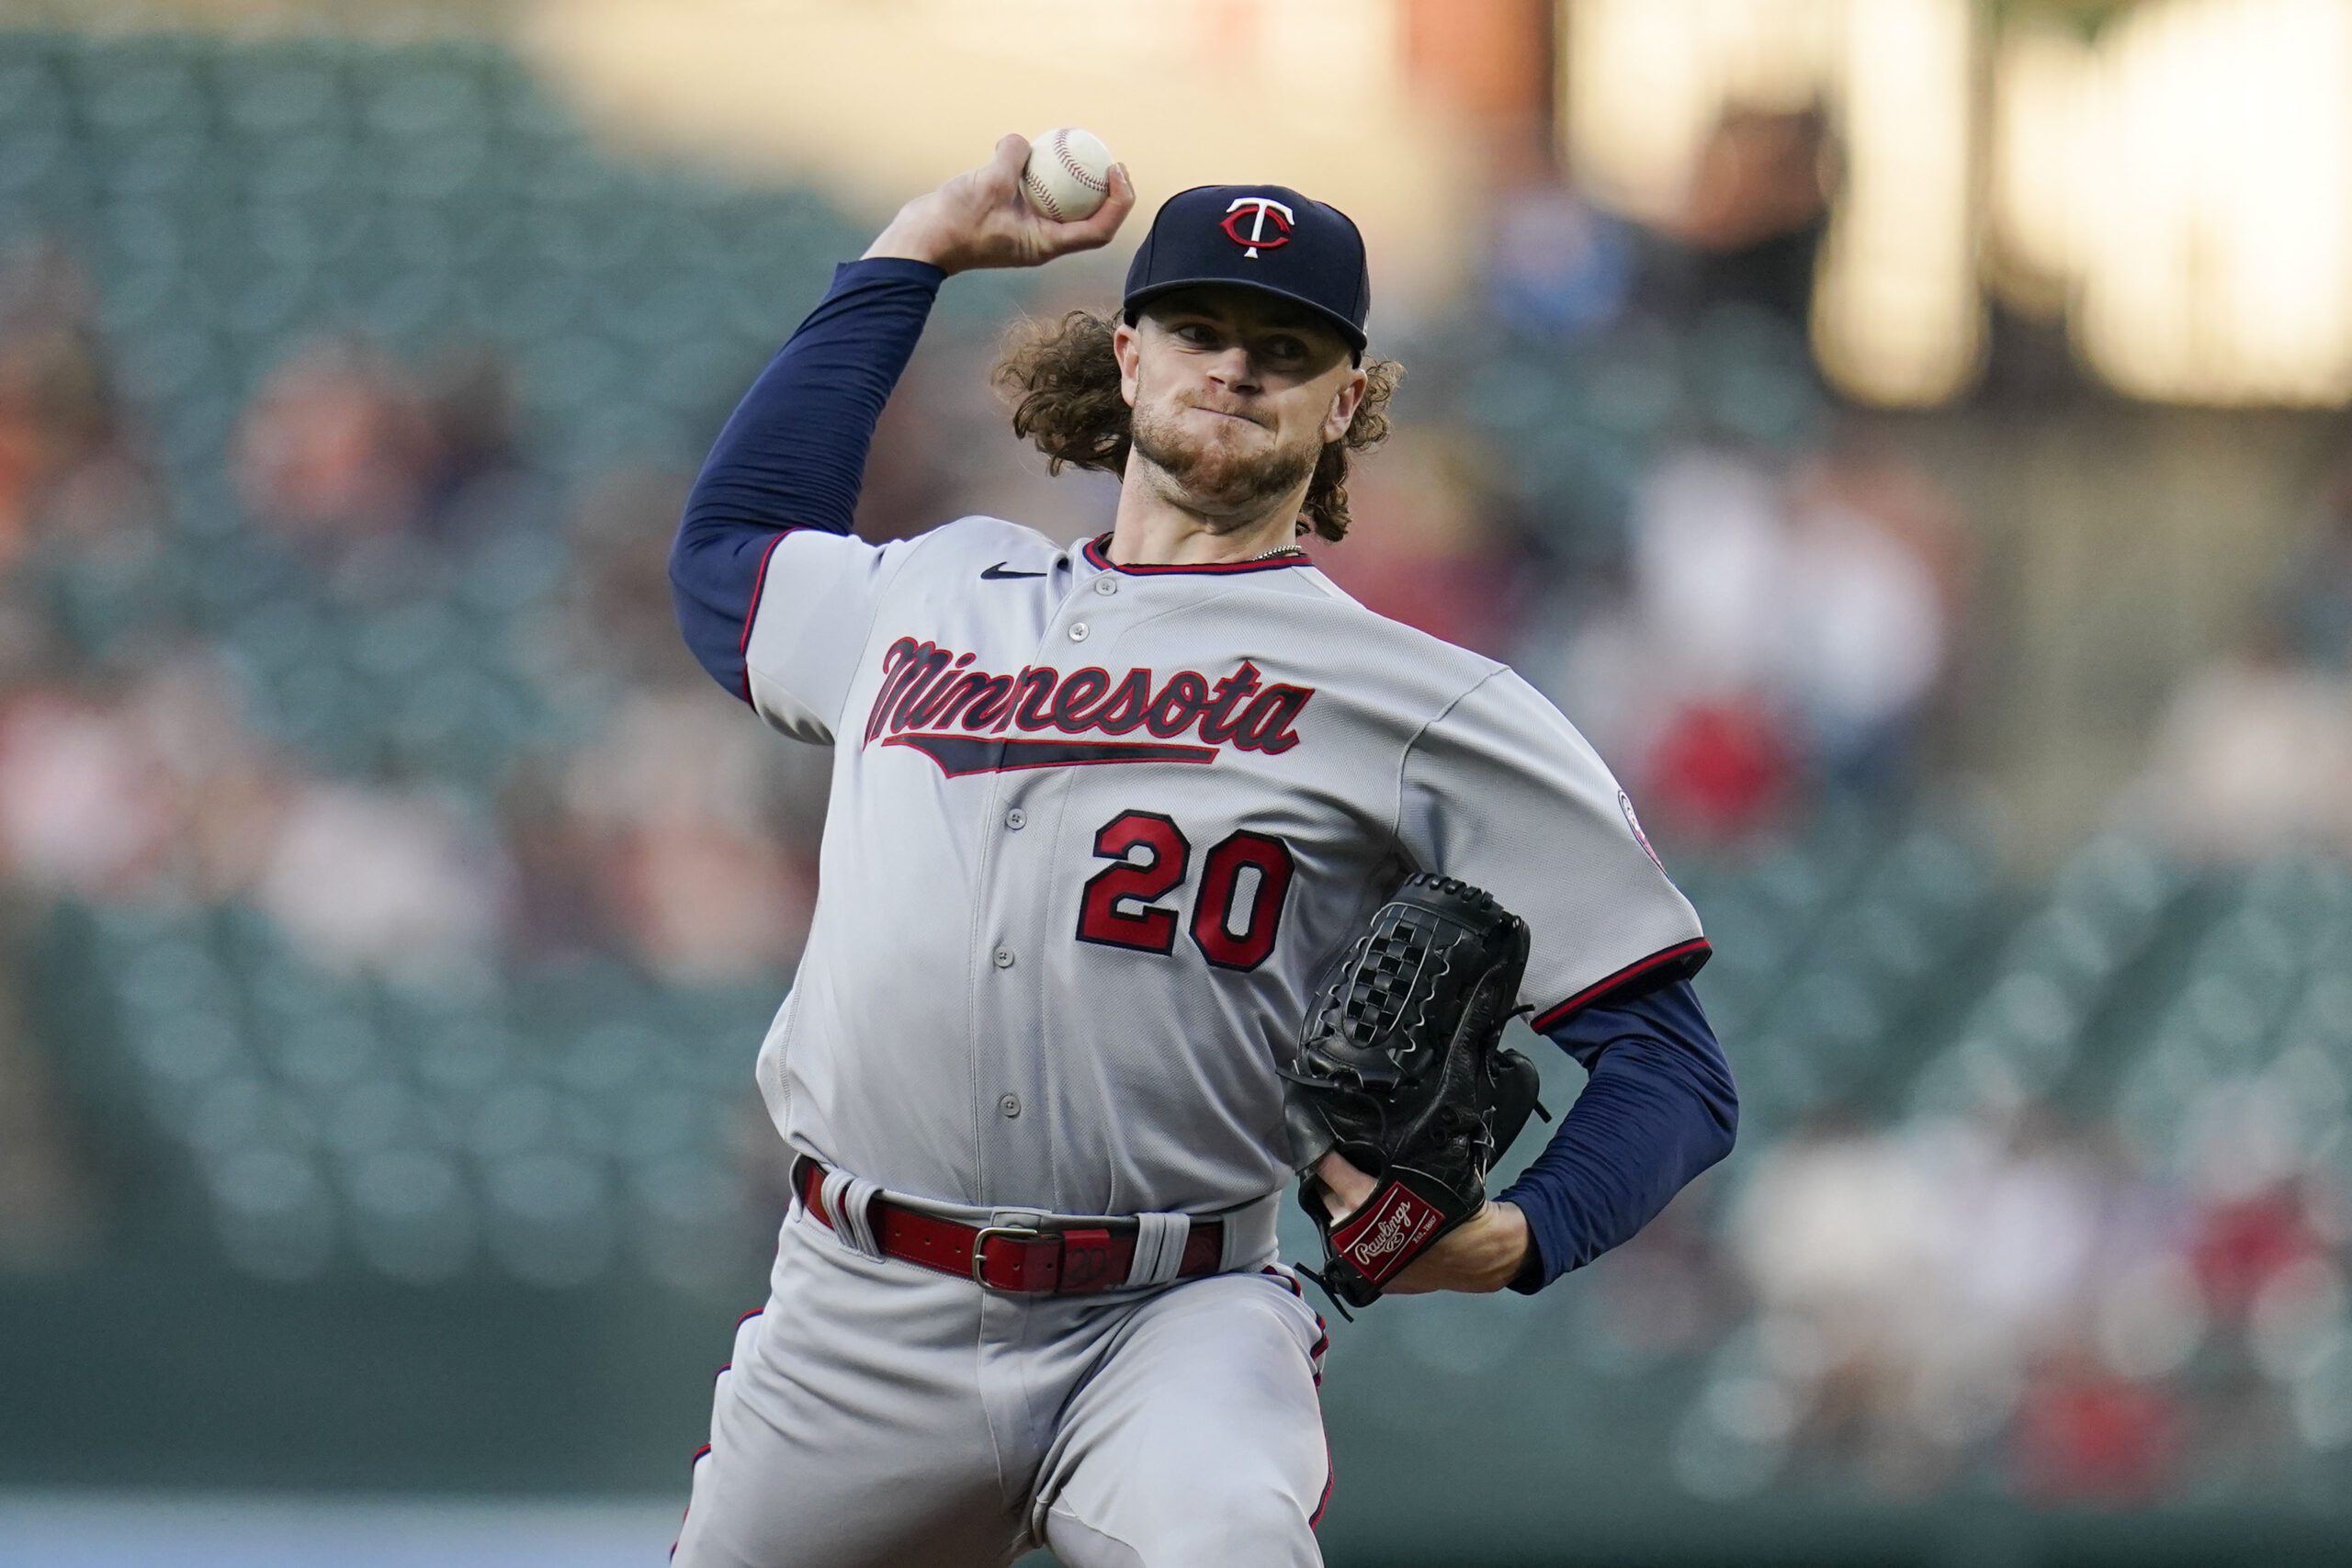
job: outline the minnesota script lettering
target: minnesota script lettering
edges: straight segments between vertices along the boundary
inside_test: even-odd
[[[1158,682],[1149,669],[1133,668],[1115,677],[1104,668],[1086,667],[1065,673],[1052,667],[1031,666],[1013,675],[970,669],[977,656],[901,637],[883,654],[883,682],[865,723],[865,742],[890,741],[910,733],[982,735],[1018,731],[1125,737],[1140,731],[1164,742],[1190,734],[1204,744],[1267,753],[1283,753],[1299,742],[1294,725],[1316,692],[1313,687],[1261,682],[1260,670],[1248,660],[1214,681],[1196,670],[1178,670]]]

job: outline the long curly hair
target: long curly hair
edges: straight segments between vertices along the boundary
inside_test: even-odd
[[[1056,321],[1023,320],[1012,328],[992,378],[1011,405],[1014,434],[1034,443],[1047,457],[1049,473],[1066,467],[1124,474],[1132,445],[1131,411],[1122,395],[1120,371],[1112,345],[1116,316],[1073,310]],[[1345,536],[1350,521],[1346,486],[1351,455],[1376,447],[1390,433],[1386,406],[1405,373],[1397,361],[1367,355],[1363,363],[1368,384],[1345,434],[1323,446],[1308,485],[1295,531],[1336,541]]]

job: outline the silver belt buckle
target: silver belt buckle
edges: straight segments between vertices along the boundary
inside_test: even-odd
[[[976,1232],[971,1252],[970,1271],[974,1282],[983,1288],[989,1288],[983,1273],[985,1243],[991,1235],[1021,1240],[1041,1240],[1046,1233],[1040,1229],[1028,1226],[990,1224],[980,1228]]]

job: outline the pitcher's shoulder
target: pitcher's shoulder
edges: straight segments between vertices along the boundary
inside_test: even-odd
[[[1344,591],[1319,569],[1289,574],[1292,619],[1303,634],[1322,643],[1332,657],[1351,668],[1404,678],[1446,703],[1508,668],[1498,660],[1369,608]]]
[[[1049,570],[1067,559],[1070,550],[1035,528],[988,514],[967,514],[937,525],[911,541],[927,558],[945,563],[976,563],[976,569],[1001,562],[1008,569],[1025,571]]]

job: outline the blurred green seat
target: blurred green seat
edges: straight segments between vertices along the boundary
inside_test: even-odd
[[[628,1226],[635,1254],[653,1279],[680,1289],[705,1290],[729,1284],[735,1269],[734,1258],[744,1251],[744,1201],[741,1185],[726,1168],[705,1158],[677,1156],[631,1170],[625,1186]]]
[[[435,1098],[422,1095],[385,1071],[393,1065],[379,1054],[370,1059],[368,1073],[323,1101],[321,1122],[321,1143],[328,1152],[346,1158],[394,1149],[449,1151],[460,1146],[461,1134],[458,1118]]]
[[[333,1195],[316,1159],[286,1148],[256,1145],[227,1153],[205,1168],[206,1185],[225,1253],[232,1264],[250,1273],[284,1282],[315,1278],[327,1271],[334,1259],[339,1226]]]
[[[475,1258],[480,1230],[479,1203],[453,1162],[435,1153],[408,1147],[371,1151],[340,1166],[336,1180],[349,1210],[352,1242],[361,1263],[376,1272],[408,1283],[427,1284],[450,1279],[466,1270]]]
[[[356,1010],[340,1010],[295,1020],[263,1045],[277,1071],[289,1083],[325,1098],[375,1070],[383,1058],[382,1043],[369,1019]]]
[[[614,1261],[618,1229],[608,1181],[601,1168],[587,1159],[559,1154],[532,1154],[499,1161],[483,1172],[482,1186],[486,1242],[492,1261],[504,1271],[529,1283],[553,1288],[583,1284],[605,1273]]]
[[[169,1130],[199,1156],[199,1164],[209,1168],[250,1150],[276,1150],[305,1157],[319,1145],[318,1119],[306,1099],[266,1076],[249,1072],[224,1074],[188,1100],[179,1122]]]

